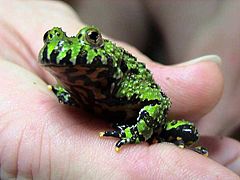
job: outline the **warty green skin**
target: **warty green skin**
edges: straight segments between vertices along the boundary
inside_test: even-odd
[[[110,136],[120,138],[116,145],[117,151],[122,145],[132,143],[138,143],[145,141],[152,143],[156,141],[160,142],[165,141],[172,142],[180,147],[183,147],[191,145],[198,140],[198,133],[193,123],[183,120],[171,121],[167,121],[167,113],[171,105],[170,100],[152,78],[151,72],[147,69],[143,63],[137,61],[137,59],[129,53],[109,40],[102,38],[101,34],[97,28],[90,26],[86,26],[80,30],[76,36],[69,37],[63,32],[61,28],[55,27],[45,33],[44,38],[44,45],[39,54],[39,61],[44,66],[55,76],[58,81],[57,86],[51,86],[52,90],[56,95],[61,103],[82,107],[100,114],[108,115],[108,119],[115,124],[114,126],[115,130],[101,132],[99,136]],[[197,149],[200,154],[207,154],[200,148]]]

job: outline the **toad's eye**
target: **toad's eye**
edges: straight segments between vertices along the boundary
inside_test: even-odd
[[[103,40],[101,35],[98,31],[94,29],[90,29],[87,33],[86,38],[87,41],[91,44],[95,46],[101,46],[103,44]]]
[[[65,36],[67,35],[59,28],[57,27],[52,28],[54,29],[49,30],[44,34],[43,39],[44,43],[48,42],[49,41],[50,41],[55,38],[60,39],[61,39]]]
[[[55,35],[60,36],[60,33],[58,32],[56,33],[56,32],[53,33],[53,32],[50,31],[50,30],[48,31],[44,34],[43,39],[44,42],[46,43],[47,41],[52,40]],[[55,33],[55,34],[54,34]]]

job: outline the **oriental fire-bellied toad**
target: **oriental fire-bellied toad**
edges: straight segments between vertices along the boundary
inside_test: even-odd
[[[86,26],[80,30],[76,36],[68,37],[61,28],[55,27],[45,33],[44,38],[44,45],[40,51],[39,56],[40,63],[56,78],[59,83],[53,86],[49,86],[61,103],[85,108],[99,114],[107,116],[114,125],[114,130],[105,131],[100,133],[100,136],[110,136],[120,138],[116,145],[116,151],[119,151],[120,147],[125,144],[136,144],[145,141],[151,143],[156,142],[171,142],[182,148],[191,146],[198,140],[199,136],[198,132],[193,123],[185,120],[167,120],[167,114],[171,104],[170,100],[154,80],[151,73],[144,64],[138,61],[135,57],[125,50],[109,40],[103,38],[100,32],[96,27]],[[200,146],[195,147],[191,147],[194,151],[207,156],[207,149]]]

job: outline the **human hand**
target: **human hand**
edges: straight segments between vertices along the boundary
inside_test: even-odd
[[[185,179],[216,178],[239,178],[235,174],[220,164],[186,149],[183,150],[173,145],[164,143],[149,146],[144,144],[125,146],[119,154],[113,150],[115,139],[98,139],[98,132],[107,129],[107,124],[79,109],[69,107],[58,104],[55,96],[48,91],[43,80],[53,83],[53,78],[37,64],[38,51],[42,45],[42,37],[45,31],[54,26],[61,26],[69,34],[77,32],[82,25],[73,11],[68,7],[58,2],[38,1],[13,1],[1,8],[0,15],[0,69],[1,84],[0,125],[0,147],[1,179],[12,177],[31,179],[88,179],[92,178],[105,179],[135,178],[146,179],[179,178]],[[120,43],[142,61],[146,62],[154,77],[173,101],[171,112],[176,117],[199,118],[209,111],[217,102],[221,95],[223,83],[221,73],[218,66],[215,62],[216,56],[205,57],[201,62],[190,65],[164,66],[154,63],[131,47],[125,44]],[[207,137],[205,142],[212,140],[209,146],[210,156],[224,164],[232,159],[235,152],[225,156],[226,151],[230,150],[239,152],[239,144],[228,138],[218,139],[214,137]],[[226,145],[229,149],[225,149]]]

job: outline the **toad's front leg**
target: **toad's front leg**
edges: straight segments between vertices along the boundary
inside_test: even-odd
[[[130,125],[131,126],[125,125],[116,126],[116,130],[110,131],[100,132],[100,137],[104,136],[108,136],[120,138],[120,140],[116,143],[115,148],[116,151],[119,151],[121,146],[125,144],[135,144],[139,143],[143,141],[147,141],[153,134],[154,129],[160,127],[165,121],[163,117],[163,115],[161,111],[162,109],[161,105],[157,104],[149,104],[151,105],[144,106],[140,111],[137,120],[136,124]]]
[[[73,99],[71,95],[65,88],[60,85],[48,85],[48,89],[52,91],[56,96],[58,99],[59,103],[64,104],[66,104],[72,106],[76,105],[76,103],[74,99]]]

